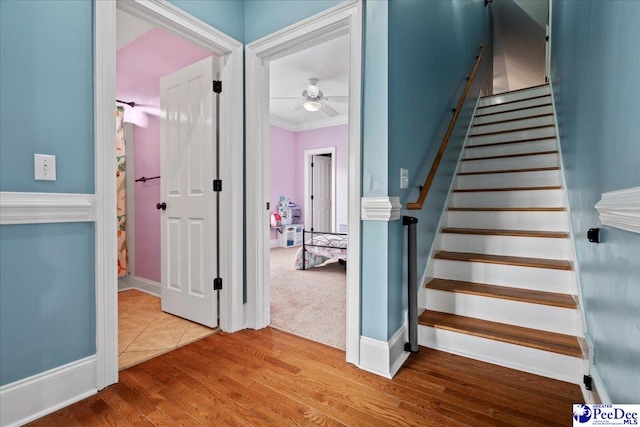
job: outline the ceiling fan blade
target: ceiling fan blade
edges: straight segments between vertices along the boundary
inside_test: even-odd
[[[336,110],[324,103],[321,103],[321,107],[320,110],[331,117],[334,117],[338,115],[339,114]]]
[[[292,108],[284,114],[288,116],[298,111],[302,108],[302,104],[297,104],[296,106]]]
[[[343,103],[348,103],[349,97],[347,96],[326,96],[328,97],[324,97],[324,99],[330,102]]]

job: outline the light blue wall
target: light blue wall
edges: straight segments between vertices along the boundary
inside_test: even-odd
[[[43,1],[0,0],[0,191],[86,193],[94,193],[93,131],[93,1]],[[0,386],[82,358],[95,353],[95,319],[94,226],[88,222],[75,224],[0,226]],[[242,41],[244,32],[243,2],[231,1],[201,2],[175,0],[176,5]],[[34,182],[33,177],[33,156],[35,152],[57,155],[57,182]]]
[[[232,37],[238,41],[244,42],[245,31],[244,24],[244,1],[240,0],[167,0],[171,3],[188,13],[200,19],[220,31]]]
[[[418,279],[422,276],[463,142],[471,117],[471,110],[480,89],[488,94],[492,84],[492,31],[490,7],[485,8],[483,0],[422,1],[418,0],[394,0],[389,3],[389,137],[388,169],[389,195],[399,197],[403,206],[418,199],[419,185],[424,183],[460,95],[473,66],[480,44],[486,45],[482,67],[475,80],[464,111],[460,116],[435,180],[429,192],[423,210],[402,212],[418,218]],[[393,334],[403,322],[403,311],[406,307],[406,231],[399,222],[391,223],[389,237],[389,270],[389,335]],[[400,167],[410,171],[410,190],[400,190]]]
[[[388,188],[388,88],[388,0],[371,0],[365,2],[363,103],[362,108],[363,119],[362,140],[362,192],[365,197],[387,196]],[[388,341],[388,302],[389,250],[388,244],[389,234],[389,222],[365,221],[362,225],[362,271],[361,275],[362,287],[361,291],[362,313],[362,335],[382,341]]]
[[[67,224],[20,225],[2,225],[0,229],[0,386],[91,355],[95,353],[95,283],[94,260],[94,228],[92,223],[73,223]]]
[[[0,191],[15,191],[93,193],[93,113],[92,14],[92,3],[87,1],[59,1],[51,2],[4,0],[0,4],[0,123]],[[56,155],[57,181],[33,181],[33,153]]]
[[[604,192],[640,186],[640,85],[638,79],[640,68],[640,2],[618,1],[574,1],[554,0],[552,14],[552,80],[558,117],[560,142],[563,156],[574,230],[584,309],[588,332],[594,345],[594,364],[613,403],[639,403],[640,396],[640,235],[608,227],[602,227],[602,244],[591,244],[586,239],[586,230],[600,225],[594,206]]]
[[[338,4],[342,3],[342,0],[300,0],[296,1],[286,0],[245,0],[244,9],[245,9],[244,38],[245,44],[248,44],[270,34],[314,15]]]

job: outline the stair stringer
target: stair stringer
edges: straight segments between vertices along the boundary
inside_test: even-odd
[[[418,301],[418,316],[426,309],[425,300],[426,302],[426,288],[422,285],[434,277],[434,256],[436,252],[441,246],[440,240],[441,236],[440,230],[443,226],[443,219],[446,219],[446,212],[451,203],[453,195],[453,189],[457,182],[457,175],[461,166],[461,160],[463,157],[465,148],[469,139],[474,121],[475,114],[478,107],[483,96],[482,90],[480,90],[477,96],[470,122],[468,126],[463,145],[460,151],[458,159],[454,173],[440,217],[436,230],[437,230],[429,252],[427,264],[419,282]]]
[[[581,389],[586,403],[593,403],[599,402],[606,403],[611,403],[602,383],[595,367],[595,354],[592,341],[588,331],[585,314],[583,309],[584,305],[580,275],[580,266],[576,254],[575,235],[566,179],[563,156],[563,152],[561,146],[561,137],[558,124],[555,97],[553,89],[553,82],[549,80],[549,85],[556,137],[558,156],[558,161],[564,196],[569,236],[569,247],[571,259],[573,261],[577,301],[578,321],[581,322],[577,326],[582,333],[581,337],[579,341],[583,354],[584,366],[584,375],[588,375],[593,371],[593,376],[596,390],[600,390],[599,396],[594,397],[592,392],[587,390],[581,385]]]

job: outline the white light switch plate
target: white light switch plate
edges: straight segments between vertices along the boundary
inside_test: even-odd
[[[55,156],[52,155],[34,154],[34,179],[37,180],[56,181],[56,161]]]
[[[400,171],[400,189],[408,189],[409,183],[409,172],[407,169],[401,168]]]

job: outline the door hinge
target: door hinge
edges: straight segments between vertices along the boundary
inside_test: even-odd
[[[221,192],[222,190],[222,180],[218,179],[217,179],[213,181],[213,191],[217,192]]]
[[[314,200],[314,195],[311,195],[310,198],[312,200]]]
[[[593,388],[592,383],[593,383],[592,376],[588,375],[584,375],[583,378],[583,382],[586,390],[590,391]]]
[[[312,169],[314,167],[314,163],[312,161],[311,165]]]
[[[213,282],[213,290],[222,290],[222,278],[218,277],[219,278],[215,278]]]
[[[266,209],[269,210],[270,210],[270,202],[266,202]]]
[[[214,80],[213,83],[213,91],[216,93],[221,93],[222,91],[222,81]]]

